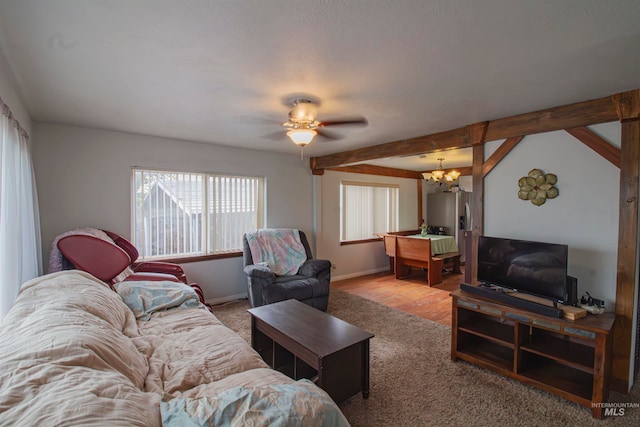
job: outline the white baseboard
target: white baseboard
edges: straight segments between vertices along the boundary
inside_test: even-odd
[[[332,281],[338,281],[366,275],[373,274],[385,271],[389,271],[389,266],[355,273],[346,274],[337,276],[332,275],[331,280]]]
[[[238,294],[217,298],[211,299],[207,299],[206,302],[207,303],[211,305],[216,305],[220,304],[239,300],[248,299],[248,295],[249,294],[246,293],[242,294]]]

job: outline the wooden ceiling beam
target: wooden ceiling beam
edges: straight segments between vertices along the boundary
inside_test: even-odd
[[[373,175],[407,178],[422,180],[423,178],[423,173],[427,173],[434,172],[430,170],[420,172],[396,168],[392,168],[365,164],[357,165],[326,168],[321,170],[323,171],[327,170],[343,172],[368,174]],[[472,168],[470,167],[453,168],[445,170],[445,174],[455,170],[460,173],[461,176],[470,175],[472,174]]]
[[[620,168],[620,156],[621,150],[609,142],[586,127],[578,127],[574,128],[564,129],[570,134],[617,167]]]
[[[469,167],[462,167],[453,169],[457,171],[459,172],[461,176],[471,176],[472,174],[472,166],[467,166]]]
[[[514,116],[496,120],[490,122],[486,136],[486,141],[491,141],[524,135],[529,135],[554,131],[570,128],[610,122],[619,120],[615,106],[610,97],[596,99]]]
[[[483,171],[485,140],[489,122],[482,122],[469,125],[466,127],[469,140],[472,145],[472,193],[473,193],[471,206],[473,222],[472,222],[471,233],[465,231],[466,239],[466,251],[470,254],[477,254],[478,250],[479,236],[484,235],[484,178],[482,174]],[[478,265],[477,256],[470,256],[467,260],[465,267],[465,282],[472,283],[477,277]]]
[[[342,172],[357,173],[393,177],[417,179],[423,179],[422,172],[393,168],[371,165],[362,164],[357,165],[327,168],[324,170],[338,171]]]
[[[638,120],[640,117],[640,89],[636,89],[630,91],[619,93],[611,96],[612,101],[613,101],[618,118],[621,122],[634,121]]]
[[[638,199],[640,175],[640,89],[612,96],[621,124],[619,219],[616,294],[615,304],[616,320],[613,333],[611,372],[611,385],[613,390],[627,392],[630,388],[629,373],[632,369],[633,355],[633,336],[635,332],[634,323],[634,301],[636,301],[636,282],[640,268],[638,261],[638,253],[640,245],[638,236],[639,218],[639,203]]]
[[[324,156],[311,158],[311,169],[327,169],[332,167],[341,166],[364,161],[385,158],[419,154],[441,150],[468,147],[467,136],[465,127],[444,132],[403,140],[352,150]]]
[[[470,144],[473,146],[484,144],[486,140],[486,135],[488,128],[489,124],[488,120],[484,122],[481,122],[468,125],[466,127]]]
[[[614,95],[611,96],[499,119],[488,122],[483,122],[434,134],[336,153],[329,155],[311,158],[311,169],[316,170],[383,158],[420,154],[441,150],[451,149],[466,148],[471,146],[470,133],[485,132],[475,140],[490,141],[591,125],[601,123],[617,121],[620,113],[617,109],[624,108],[614,102]]]
[[[483,178],[514,148],[524,137],[523,136],[507,138],[489,158],[484,163],[482,167],[482,174]]]

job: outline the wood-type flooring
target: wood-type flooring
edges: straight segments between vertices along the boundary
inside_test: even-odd
[[[428,319],[442,324],[451,325],[451,299],[449,293],[459,288],[464,279],[464,274],[443,273],[443,282],[433,287],[428,287],[426,272],[419,269],[413,268],[413,274],[400,280],[395,279],[394,273],[384,272],[354,278],[331,282],[331,288],[342,290],[396,309]]]

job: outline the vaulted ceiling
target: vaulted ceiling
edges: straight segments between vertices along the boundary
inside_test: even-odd
[[[305,157],[325,155],[444,131],[470,124],[597,98],[640,87],[640,3],[636,0],[483,0],[328,0],[146,1],[0,0],[0,50],[2,59],[34,121],[60,123],[294,154],[299,153],[278,123],[286,120],[291,99],[302,94],[320,101],[319,117],[324,120],[362,114],[370,123],[365,127],[331,127],[338,140],[314,140],[305,150]],[[472,161],[462,152],[388,160],[386,165],[417,170],[435,169],[438,157],[445,157],[445,167],[468,166]]]

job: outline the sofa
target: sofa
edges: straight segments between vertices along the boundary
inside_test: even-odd
[[[53,425],[150,426],[173,425],[334,426],[348,426],[346,420],[336,405],[324,391],[308,380],[294,380],[270,368],[242,338],[226,327],[200,302],[193,288],[178,282],[124,282],[115,285],[115,290],[86,272],[71,270],[46,275],[24,283],[17,300],[0,325],[0,425]]]

